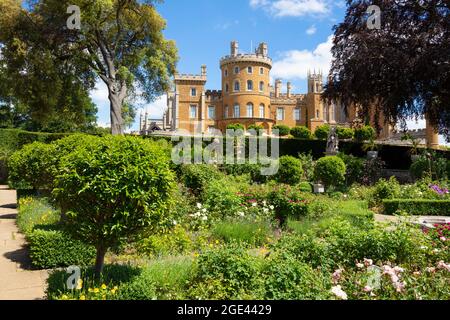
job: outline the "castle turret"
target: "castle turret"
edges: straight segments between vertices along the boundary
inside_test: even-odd
[[[231,44],[231,56],[237,56],[238,54],[238,50],[239,46],[237,41],[232,41]]]
[[[276,79],[275,84],[275,97],[278,98],[279,98],[281,93],[282,87],[282,80],[280,79]]]

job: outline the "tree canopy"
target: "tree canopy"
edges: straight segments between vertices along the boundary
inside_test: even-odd
[[[52,94],[55,90],[70,91],[72,87],[81,88],[86,92],[93,88],[97,79],[101,79],[108,87],[108,97],[110,101],[111,129],[113,134],[123,134],[126,118],[133,114],[133,101],[138,95],[143,97],[149,102],[166,91],[170,84],[170,77],[174,72],[177,59],[177,52],[174,42],[165,40],[162,32],[165,27],[165,22],[155,9],[153,0],[140,1],[129,0],[30,0],[22,8],[20,0],[6,0],[1,4],[0,25],[0,38],[7,76],[18,84],[22,83],[33,83],[32,90],[39,99],[35,108],[41,114],[46,114],[45,109],[57,104],[57,96]],[[67,13],[69,7],[74,5],[80,8],[80,29],[69,28],[73,14]],[[58,77],[65,81],[57,82]]]
[[[449,137],[450,119],[450,17],[449,1],[443,0],[429,0],[425,1],[409,0],[396,1],[386,0],[347,0],[347,9],[345,20],[336,26],[332,51],[334,59],[323,98],[329,102],[340,101],[344,106],[359,105],[365,114],[369,114],[369,109],[375,106],[375,116],[384,113],[388,122],[394,123],[403,122],[409,118],[419,118],[426,114],[431,123],[439,127],[441,133]],[[381,28],[368,28],[367,22],[371,14],[366,12],[370,5],[377,5],[381,10]]]

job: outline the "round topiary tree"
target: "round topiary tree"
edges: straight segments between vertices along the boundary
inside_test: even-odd
[[[340,186],[345,182],[346,166],[343,160],[336,156],[329,156],[321,158],[317,162],[314,171],[314,177],[316,181],[320,181],[327,186]]]
[[[277,125],[273,126],[273,130],[277,130],[279,131],[278,135],[281,136],[288,136],[290,133],[290,128],[288,126],[280,124],[281,125]]]
[[[314,133],[314,135],[317,139],[322,140],[327,140],[331,129],[329,125],[323,125],[318,127],[317,127]]]
[[[257,135],[258,134],[259,134],[260,131],[265,129],[264,128],[262,125],[251,124],[253,125],[248,126],[247,130],[249,131],[250,130],[255,130]]]
[[[293,128],[292,128],[290,132],[290,134],[296,138],[303,139],[311,139],[312,135],[310,130],[307,127],[303,126],[297,126]]]
[[[338,127],[337,128],[336,132],[337,134],[339,139],[353,139],[355,133],[353,129],[352,128]]]
[[[360,142],[366,141],[370,141],[375,139],[376,137],[376,133],[375,129],[370,126],[367,125],[356,129],[355,130],[354,135],[356,140]]]
[[[243,125],[239,123],[233,123],[235,124],[231,124],[227,125],[226,129],[229,130],[241,130],[245,131],[245,129],[244,125]]]
[[[290,156],[282,156],[279,160],[279,168],[275,178],[278,182],[287,184],[292,185],[299,183],[301,180],[303,175],[303,171],[302,164],[300,160],[294,157]]]
[[[84,148],[78,148],[62,160],[54,191],[55,201],[67,209],[65,224],[69,233],[74,237],[94,246],[97,252],[95,267],[95,273],[98,278],[103,269],[105,255],[108,249],[116,248],[125,242],[132,241],[138,233],[152,227],[157,227],[166,217],[171,200],[171,196],[174,185],[174,175],[170,168],[170,158],[164,150],[156,143],[138,138],[117,136],[108,136],[92,140]]]

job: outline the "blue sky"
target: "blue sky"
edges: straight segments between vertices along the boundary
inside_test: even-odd
[[[164,32],[166,38],[176,40],[180,58],[177,68],[179,73],[199,73],[201,64],[206,64],[208,69],[207,89],[221,89],[220,78],[219,59],[229,53],[231,40],[238,40],[240,52],[249,52],[261,42],[268,43],[270,56],[273,60],[272,79],[281,78],[285,86],[287,81],[292,81],[294,93],[304,93],[306,89],[306,76],[308,69],[321,69],[327,75],[332,57],[331,53],[333,26],[343,20],[345,13],[345,1],[321,0],[167,0],[163,3],[157,5],[159,13],[167,20],[167,26]],[[109,126],[109,103],[105,86],[100,81],[91,95],[99,109],[98,122],[100,126]],[[166,104],[166,97],[162,96],[151,104],[139,104],[140,110],[147,110],[152,118],[161,118]],[[420,120],[407,123],[410,129],[423,128],[425,122]],[[138,130],[139,113],[131,130]]]

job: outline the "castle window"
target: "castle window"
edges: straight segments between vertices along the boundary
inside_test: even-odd
[[[228,76],[228,71],[226,68],[224,71],[224,75],[227,76]]]
[[[259,91],[262,92],[264,91],[264,83],[262,80],[259,84]]]
[[[248,104],[247,105],[247,117],[252,118],[253,118],[254,114],[253,116],[254,113],[253,112],[253,105],[254,104],[250,103]]]
[[[265,118],[265,108],[264,104],[261,104],[259,107],[259,118]]]
[[[253,81],[251,80],[247,80],[247,91],[253,91]]]
[[[263,75],[264,73],[264,68],[261,67],[260,70],[260,74]]]
[[[215,118],[215,106],[209,106],[208,109],[208,118],[214,120]]]
[[[316,118],[319,119],[320,117],[320,111],[318,110],[316,110]]]
[[[196,88],[191,88],[191,96],[193,97],[197,96],[197,92]]]
[[[234,118],[239,118],[240,116],[240,107],[239,105],[235,105],[234,108]]]
[[[250,74],[254,73],[253,72],[253,69],[250,65],[247,69],[247,73]]]
[[[234,69],[234,73],[237,74],[241,73],[240,72],[240,69],[237,65]]]
[[[295,121],[299,121],[301,116],[300,109],[301,108],[295,108],[294,111],[294,119]]]
[[[229,85],[227,84],[225,84],[225,92],[229,92]]]
[[[228,106],[225,106],[224,111],[224,119],[228,118],[229,110]]]
[[[284,108],[280,107],[278,108],[277,109],[277,120],[281,121],[284,120]]]
[[[239,81],[235,81],[234,84],[234,91],[240,91],[240,85]]]
[[[190,108],[190,118],[193,119],[197,118],[197,106],[195,105],[191,105]]]

